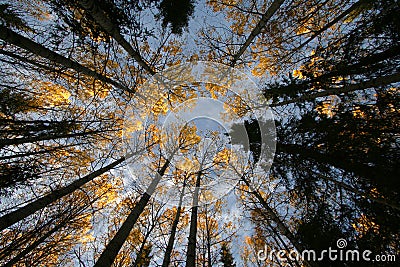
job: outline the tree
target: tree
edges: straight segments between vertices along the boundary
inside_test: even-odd
[[[19,0],[0,3],[0,232],[0,264],[7,266],[182,266],[212,266],[220,262],[225,266],[316,266],[318,262],[305,259],[284,261],[277,254],[260,261],[259,251],[266,248],[284,251],[314,249],[317,253],[334,246],[339,238],[346,239],[350,248],[373,250],[376,255],[395,255],[399,250],[399,133],[399,6],[398,1],[276,0],[223,0],[195,1],[146,0],[140,1],[116,0],[55,0],[41,1]],[[255,76],[251,85],[238,80],[250,73]],[[257,82],[266,99],[254,98]],[[340,262],[325,260],[321,264],[336,266]],[[348,266],[368,264],[364,262],[345,262]],[[211,82],[201,81],[205,77],[214,78]],[[217,68],[208,63],[224,63]],[[265,115],[270,106],[274,114]]]
[[[123,90],[130,91],[127,87],[113,80],[90,69],[72,60],[62,56],[27,38],[3,26],[0,26],[1,33],[0,38],[4,41],[20,47],[37,55],[47,59],[63,66],[85,74],[106,83],[109,83]]]
[[[103,174],[126,160],[125,156],[119,159],[108,165],[77,180],[71,184],[63,188],[56,190],[51,193],[36,200],[16,210],[4,215],[0,218],[1,226],[0,230],[2,230],[25,218],[39,210],[44,208],[56,200],[73,192],[78,189],[83,185],[97,177]]]
[[[7,266],[14,266],[15,264],[24,260],[34,266],[40,265],[41,262],[59,262],[66,261],[59,255],[69,250],[78,243],[83,241],[83,237],[88,235],[90,227],[90,218],[104,207],[106,198],[114,194],[117,188],[110,185],[108,177],[103,177],[97,185],[90,184],[85,187],[88,188],[100,185],[101,189],[92,195],[81,196],[85,195],[82,190],[66,197],[52,207],[56,212],[55,216],[44,217],[40,218],[36,224],[30,225],[29,223],[25,224],[21,227],[16,227],[7,233],[9,240],[8,245],[1,250],[0,257]],[[56,247],[63,243],[63,248]],[[8,258],[8,262],[3,260]]]
[[[143,251],[137,259],[136,258],[135,265],[133,266],[142,267],[148,267],[150,264],[151,257],[150,255],[152,247],[151,245],[145,245]]]
[[[96,4],[96,1],[78,1],[78,4],[82,6],[93,18],[95,22],[99,24],[104,30],[108,34],[114,38],[136,61],[142,68],[151,74],[155,74],[151,67],[143,60],[141,56],[126,40],[121,34],[119,29],[117,25],[113,24],[113,21],[107,20],[108,15]]]
[[[175,34],[182,34],[183,28],[187,27],[189,22],[190,17],[194,11],[194,0],[180,0],[176,1],[168,0],[162,0],[158,7],[160,14],[162,18],[163,27],[171,26],[171,32]]]
[[[245,51],[250,45],[256,36],[260,34],[262,30],[266,25],[268,21],[274,14],[282,4],[283,4],[284,0],[277,0],[276,2],[275,0],[263,15],[244,43],[240,48],[237,53],[233,55],[233,60],[232,58],[231,66],[235,66],[236,62]]]
[[[161,155],[163,165],[157,170],[154,178],[146,189],[145,193],[142,194],[141,198],[129,214],[125,221],[113,238],[112,238],[96,263],[95,266],[110,266],[114,260],[133,227],[149,201],[151,196],[156,190],[157,186],[167,170],[172,159],[178,150],[186,150],[197,143],[198,139],[195,133],[195,128],[187,128],[187,135],[182,135],[179,131],[178,136],[178,140],[177,144],[171,144],[173,147],[170,153],[164,159]]]
[[[234,262],[233,256],[232,255],[227,244],[224,241],[221,246],[221,257],[220,262],[222,262],[224,267],[235,267],[236,265]]]
[[[224,142],[224,138],[222,138],[216,133],[211,132],[205,133],[205,136],[209,137],[199,144],[195,149],[197,150],[193,155],[194,166],[190,168],[193,177],[192,186],[194,186],[192,201],[191,215],[188,242],[188,246],[186,256],[186,266],[188,267],[196,265],[196,239],[198,228],[198,211],[200,204],[199,202],[200,198],[202,180],[203,184],[207,178],[213,175],[213,172],[217,172],[216,166],[225,164],[223,156],[220,160],[218,155],[224,156],[226,150]]]
[[[173,220],[169,237],[166,249],[164,255],[162,266],[164,267],[168,267],[170,263],[171,259],[171,256],[175,240],[175,237],[182,210],[182,206],[183,198],[185,193],[185,189],[187,180],[188,177],[186,176],[183,181],[182,188],[179,199],[178,206],[177,205],[175,216]],[[188,174],[184,174],[182,175],[186,175]]]

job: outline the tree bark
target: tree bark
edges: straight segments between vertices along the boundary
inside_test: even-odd
[[[86,75],[92,77],[105,83],[108,83],[118,88],[131,93],[133,92],[127,87],[118,82],[111,79],[88,68],[74,61],[59,54],[48,49],[42,45],[35,42],[11,30],[4,26],[0,26],[0,39],[17,46],[30,52],[36,55],[47,59],[58,64]]]
[[[196,247],[197,225],[198,204],[200,185],[202,171],[199,171],[197,175],[194,193],[193,198],[193,205],[191,214],[190,229],[188,240],[188,247],[186,257],[186,267],[195,267],[196,265]]]
[[[142,196],[139,201],[132,210],[125,221],[112,239],[108,244],[95,264],[94,267],[106,267],[112,265],[119,251],[129,235],[132,229],[140,215],[143,211],[149,201],[150,197],[155,190],[159,182],[170,164],[171,156],[164,164],[160,170],[156,173],[155,177],[149,186],[146,191]]]
[[[156,73],[151,68],[144,60],[141,56],[130,44],[125,38],[121,35],[119,27],[113,24],[108,18],[107,14],[98,5],[95,0],[81,0],[77,2],[84,8],[105,31],[111,36],[127,51],[129,55],[133,57],[140,66],[153,76]]]
[[[184,180],[184,182],[183,187],[181,192],[177,209],[173,222],[171,229],[171,232],[168,241],[166,249],[163,260],[162,267],[169,267],[170,261],[175,239],[176,232],[180,217],[182,208],[182,203],[186,184]]]
[[[270,19],[276,12],[283,3],[286,0],[275,0],[267,10],[250,34],[243,45],[240,48],[238,52],[234,55],[232,60],[231,63],[231,67],[234,67],[237,61],[246,50],[248,47],[265,26]]]
[[[363,81],[357,84],[351,84],[345,85],[340,88],[333,88],[325,90],[320,92],[308,94],[304,94],[301,96],[288,100],[270,104],[269,107],[273,107],[282,106],[303,101],[308,101],[313,100],[319,97],[324,97],[332,95],[337,95],[351,92],[359,90],[369,89],[370,88],[388,85],[400,81],[400,73],[394,73],[394,74],[383,76],[373,79],[367,81]]]
[[[55,201],[71,193],[85,184],[97,177],[105,173],[125,161],[128,157],[122,157],[108,165],[81,178],[73,182],[69,185],[65,187],[58,189],[54,190],[53,192],[34,201],[14,211],[2,216],[0,219],[0,231],[1,231],[21,220],[24,219],[38,211],[44,208]]]

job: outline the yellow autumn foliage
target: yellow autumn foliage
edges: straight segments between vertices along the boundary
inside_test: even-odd
[[[363,214],[362,213],[360,217],[356,219],[356,222],[352,224],[353,228],[358,232],[360,238],[365,235],[368,231],[372,231],[375,233],[379,233],[379,225],[375,223],[372,219]]]
[[[231,155],[231,150],[224,148],[224,149],[220,151],[215,155],[214,160],[213,160],[215,164],[229,164],[230,159]]]
[[[32,82],[31,86],[36,89],[38,96],[39,94],[38,102],[39,102],[44,106],[52,107],[61,105],[65,105],[69,103],[70,103],[70,99],[71,93],[64,87],[60,85],[45,81],[35,81],[33,82]]]

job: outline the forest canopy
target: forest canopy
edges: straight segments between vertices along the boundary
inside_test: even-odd
[[[187,266],[398,266],[400,248],[400,134],[400,1],[396,0],[310,0],[138,0],[15,0],[0,2],[0,189],[0,266]],[[337,259],[323,254],[332,248],[359,252],[360,260]],[[298,253],[314,251],[317,257],[289,257],[291,251]],[[360,256],[367,250],[371,252],[368,260]],[[284,251],[288,257],[273,252]]]

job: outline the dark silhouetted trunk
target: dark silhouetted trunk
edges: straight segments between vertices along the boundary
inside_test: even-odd
[[[168,167],[170,163],[171,156],[164,164],[160,170],[156,173],[155,177],[145,192],[130,213],[127,218],[118,231],[108,244],[94,266],[97,267],[104,267],[112,265],[119,251],[126,240],[139,217],[148,203],[151,196]]]
[[[196,246],[197,226],[198,204],[200,185],[202,173],[200,170],[197,175],[196,182],[196,186],[194,191],[192,209],[191,214],[190,229],[188,241],[188,247],[186,257],[186,267],[195,267],[196,265]]]
[[[111,84],[120,89],[130,92],[130,89],[122,84],[111,79],[88,68],[74,61],[59,54],[48,49],[42,45],[35,42],[11,30],[4,26],[0,26],[0,39],[17,46],[30,52],[36,55],[47,59],[51,61],[61,65],[67,68],[72,69],[78,72],[94,78],[103,82]]]
[[[126,157],[122,157],[108,165],[81,178],[73,182],[69,185],[65,187],[55,190],[51,193],[36,200],[16,210],[5,215],[0,218],[0,231],[27,217],[44,208],[55,201],[71,193],[78,189],[95,178],[107,172],[120,164],[126,160]]]
[[[170,234],[165,252],[163,260],[162,267],[169,267],[170,262],[171,260],[171,256],[173,249],[177,228],[179,221],[181,213],[182,207],[182,203],[185,190],[186,182],[184,181],[183,187],[181,192],[177,209],[172,225]]]

